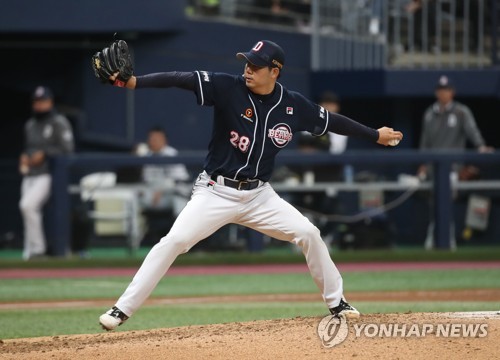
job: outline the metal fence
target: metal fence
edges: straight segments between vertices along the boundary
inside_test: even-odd
[[[272,28],[311,34],[312,40],[312,50],[311,57],[313,70],[368,69],[389,67],[396,68],[431,68],[435,67],[468,68],[481,68],[500,64],[500,19],[500,5],[497,0],[287,0],[192,0],[188,8],[188,13],[195,17],[199,16],[219,21],[240,23],[250,26],[268,26]]]

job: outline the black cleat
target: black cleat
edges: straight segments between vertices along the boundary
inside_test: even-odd
[[[360,317],[360,312],[352,306],[346,302],[344,298],[342,298],[338,306],[333,308],[329,309],[331,314],[335,316],[337,316],[344,315],[346,319],[352,318],[356,318]]]
[[[119,309],[114,305],[112,308],[99,317],[99,322],[103,329],[109,331],[114,330],[118,326],[124,323],[129,317],[126,315]]]

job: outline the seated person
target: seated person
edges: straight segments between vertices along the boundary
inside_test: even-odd
[[[167,233],[175,218],[180,212],[187,202],[189,197],[182,194],[175,190],[175,183],[187,181],[191,179],[187,168],[182,164],[146,164],[142,170],[142,181],[148,185],[148,190],[140,193],[141,197],[140,202],[147,220],[147,229],[146,238],[156,236],[150,240],[156,242]],[[175,156],[179,153],[176,149],[169,145],[167,135],[164,129],[158,126],[154,126],[148,133],[147,144],[138,145],[136,152],[138,155],[155,157],[160,156]]]

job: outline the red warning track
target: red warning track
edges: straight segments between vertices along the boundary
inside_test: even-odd
[[[346,263],[336,264],[341,272],[366,271],[400,271],[423,270],[468,269],[496,269],[500,268],[500,261],[487,261],[483,262],[399,262],[379,263],[375,262],[355,263]],[[167,276],[193,275],[250,274],[304,273],[309,271],[305,263],[303,264],[275,264],[253,265],[221,265],[199,266],[174,266],[169,269]],[[0,279],[54,278],[79,278],[125,276],[133,276],[138,268],[81,268],[59,269],[14,269],[0,269]]]

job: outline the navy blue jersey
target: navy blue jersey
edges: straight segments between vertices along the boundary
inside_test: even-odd
[[[197,71],[198,82],[195,91],[199,105],[214,107],[214,120],[211,140],[209,144],[209,151],[205,161],[204,169],[209,174],[215,174],[239,180],[246,179],[258,179],[264,181],[269,181],[273,170],[276,156],[280,150],[286,147],[292,139],[294,133],[301,131],[307,131],[315,135],[324,135],[328,130],[329,113],[322,107],[312,102],[297,92],[287,90],[281,84],[277,83],[273,94],[264,98],[254,94],[247,88],[243,76]]]

